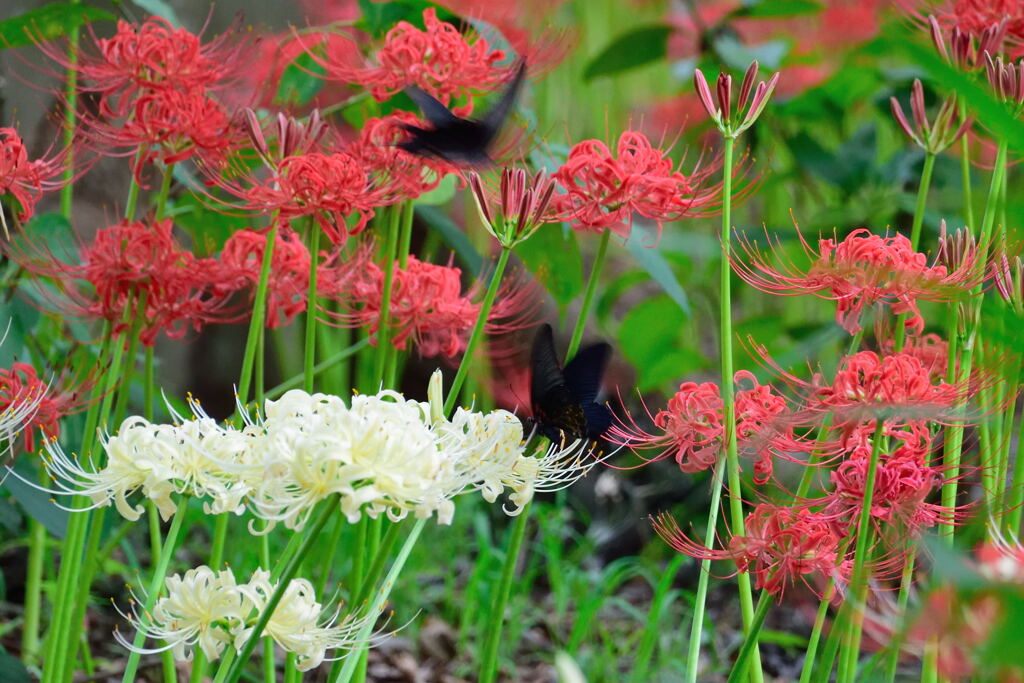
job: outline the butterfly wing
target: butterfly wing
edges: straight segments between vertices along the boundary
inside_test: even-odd
[[[411,86],[405,89],[406,93],[421,110],[427,121],[437,128],[441,128],[453,124],[460,120],[445,105],[431,95],[416,86]]]
[[[585,432],[588,438],[599,438],[612,423],[612,415],[607,405],[595,402],[601,389],[603,375],[611,354],[611,346],[605,342],[585,347],[567,364],[563,371],[564,380],[572,400],[581,406],[585,418],[586,426]]]
[[[488,135],[488,142],[497,136],[510,113],[517,99],[525,78],[526,68],[526,60],[520,60],[516,73],[500,98],[481,120]]]
[[[542,324],[535,338],[531,354],[531,403],[535,416],[540,417],[538,413],[543,411],[544,405],[557,390],[565,388],[565,382],[554,346],[553,331],[550,325]]]

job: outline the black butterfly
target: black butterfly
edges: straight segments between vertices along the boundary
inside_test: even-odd
[[[399,148],[416,155],[440,158],[456,165],[480,166],[492,164],[488,151],[500,131],[514,104],[525,77],[526,67],[525,61],[520,61],[515,75],[497,103],[480,119],[467,119],[456,116],[437,99],[415,86],[407,88],[405,92],[419,106],[427,120],[434,127],[428,129],[410,125],[403,126],[412,138],[398,144]]]
[[[613,417],[608,406],[594,402],[600,390],[602,377],[611,352],[611,346],[606,343],[594,344],[583,349],[562,368],[555,351],[551,325],[543,324],[536,335],[531,355],[532,374],[531,383],[531,400],[533,417],[527,421],[528,426],[535,425],[537,432],[556,443],[568,443],[578,439],[598,439],[610,426]]]

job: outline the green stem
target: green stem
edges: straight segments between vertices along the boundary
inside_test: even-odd
[[[148,420],[152,420],[154,416],[155,376],[154,363],[154,350],[152,346],[147,346],[145,350],[144,363],[144,398],[143,405],[144,417]]]
[[[591,268],[582,304],[565,356],[566,363],[574,357],[578,350],[582,339],[588,317],[596,292],[598,280],[603,267],[611,237],[611,230],[605,230],[602,234],[597,253]]]
[[[687,660],[686,679],[689,683],[696,683],[698,673],[703,625],[710,577],[711,559],[702,559],[691,627]],[[712,493],[706,530],[704,546],[710,550],[713,549],[725,469],[723,464],[720,460],[715,466],[712,487]]]
[[[140,616],[145,619],[150,614],[163,587],[169,565],[187,509],[187,500],[180,499],[169,530],[160,553],[159,562],[155,569],[148,588],[144,606]],[[145,628],[139,628],[133,641],[133,648],[128,660],[122,679],[122,683],[133,683],[141,654],[139,650],[145,641]]]
[[[24,607],[24,619],[21,646],[23,659],[27,665],[35,665],[39,655],[39,634],[43,571],[45,562],[47,533],[45,527],[33,517],[29,517],[29,553],[27,562]],[[44,485],[48,483],[45,469],[40,467],[40,482]]]
[[[379,614],[382,610],[399,575],[426,522],[426,519],[419,519],[415,523],[398,554],[385,580],[382,588],[376,592],[376,596],[371,604],[368,614]],[[333,683],[348,683],[351,679],[360,658],[360,652],[357,648],[345,658],[343,668]],[[367,619],[367,622],[360,633],[356,636],[356,642],[368,642],[374,626],[373,620]]]
[[[501,251],[473,329],[455,377],[445,402],[444,411],[446,415],[450,414],[458,401],[459,394],[468,372],[475,351],[483,335],[489,315],[493,306],[511,250],[503,247]]]
[[[915,548],[911,547],[908,552],[908,556],[903,568],[897,604],[896,614],[901,618],[907,615],[907,611],[913,579],[916,555]],[[905,630],[905,625],[903,625],[888,644],[889,649],[885,680],[892,683],[895,679],[902,647],[902,637]]]
[[[920,239],[927,201],[936,155],[931,153],[926,153],[919,185],[913,218],[910,241],[912,250],[916,252],[920,243]],[[903,349],[906,332],[904,322],[907,314],[902,314],[897,317],[896,327],[894,333],[894,349],[898,352]]]
[[[313,374],[318,375],[328,369],[333,367],[342,361],[350,357],[369,345],[368,339],[363,338],[351,346],[335,354],[313,367]],[[275,398],[283,394],[288,390],[299,387],[304,382],[304,375],[297,375],[265,392],[265,397],[271,399]],[[343,395],[349,392],[335,392],[339,395]]]
[[[745,529],[737,447],[733,359],[731,291],[731,195],[733,154],[735,141],[727,136],[724,140],[723,183],[723,208],[721,238],[723,252],[720,273],[720,351],[722,367],[721,379],[727,471],[729,491],[729,505],[733,535],[744,535]],[[750,635],[754,617],[754,607],[749,575],[745,572],[740,572],[737,577],[745,636]],[[755,683],[764,681],[755,635],[754,649],[755,660],[750,679]]]
[[[772,600],[767,591],[763,591],[759,599],[750,630],[745,639],[740,650],[738,657],[728,678],[727,683],[736,683],[747,678],[751,653],[757,649],[757,638],[766,616]]]
[[[483,683],[493,683],[496,679],[498,667],[498,651],[505,618],[505,611],[510,594],[520,550],[525,537],[527,524],[533,503],[527,503],[514,521],[510,534],[509,543],[506,551],[503,569],[485,629],[485,638],[479,680]]]
[[[276,683],[276,671],[274,653],[274,639],[268,636],[263,638],[263,661],[264,683]],[[269,538],[269,533],[266,533],[266,527],[268,524],[265,520],[262,525],[265,532],[260,537],[260,563],[262,567],[266,568],[271,566],[271,558]],[[321,585],[317,595],[323,595],[323,585]]]
[[[314,222],[309,222],[310,238],[310,262],[305,331],[304,366],[304,379],[303,388],[308,393],[312,393],[313,389],[315,370],[317,306],[317,272],[319,257],[319,244],[321,229]]]
[[[145,149],[141,148],[137,153],[133,162],[130,183],[125,208],[125,219],[129,221],[133,220],[138,202],[140,188],[136,176],[136,169],[140,163],[145,153]]]
[[[411,202],[404,202],[402,210],[402,217],[401,230],[399,244],[399,267],[403,269],[407,267],[408,258],[411,248],[411,243],[414,214],[414,204]]]
[[[338,495],[334,494],[327,499],[319,516],[306,532],[301,544],[295,554],[289,558],[277,580],[277,585],[274,592],[264,607],[249,636],[234,662],[227,668],[227,661],[221,664],[214,679],[215,683],[226,681],[232,683],[241,677],[243,668],[250,658],[269,621],[301,563],[309,552],[319,541],[319,535],[326,523],[338,509]]]
[[[974,218],[973,203],[971,181],[971,169],[969,143],[969,135],[963,135],[960,140],[961,148],[961,178],[965,220],[967,226],[974,226]],[[961,115],[961,125],[966,121],[967,113],[966,103],[962,102],[960,107]]]
[[[356,592],[353,604],[357,605],[362,604],[366,601],[380,580],[387,562],[400,534],[401,523],[391,523],[374,554],[374,559]]]
[[[835,580],[831,578],[822,596],[809,641],[805,651],[805,656],[799,683],[810,683],[819,644],[824,624],[835,590]]]
[[[848,590],[854,601],[860,601],[867,586],[865,571],[866,560],[872,537],[871,514],[878,464],[883,442],[884,420],[877,419],[864,487],[863,499],[858,524],[854,561]],[[848,633],[848,641],[840,663],[839,683],[855,680],[861,633],[864,616],[864,604],[853,604]]]
[[[382,266],[384,277],[377,332],[377,343],[374,366],[374,380],[379,383],[383,383],[387,357],[390,351],[391,325],[390,316],[392,292],[395,270],[398,233],[401,212],[398,207],[391,207],[383,253],[383,261]],[[368,391],[375,392],[381,387],[367,387]]]
[[[253,311],[248,332],[239,382],[239,404],[244,405],[248,400],[248,394],[251,384],[252,374],[258,337],[263,334],[266,308],[266,300],[270,270],[278,232],[278,223],[275,217],[267,237],[259,279],[253,303]]]
[[[166,206],[173,175],[173,171],[174,163],[165,167],[161,180],[161,184],[156,197],[155,218],[158,220],[163,218],[166,210]]]

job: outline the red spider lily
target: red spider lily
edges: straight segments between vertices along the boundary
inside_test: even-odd
[[[90,139],[93,147],[101,154],[135,155],[134,174],[139,178],[144,164],[158,160],[167,166],[199,155],[206,166],[216,167],[222,165],[226,154],[238,145],[240,137],[223,106],[199,89],[184,91],[176,89],[161,89],[143,93],[135,99],[131,111],[121,123],[109,123],[82,116],[83,134]]]
[[[1024,58],[1016,64],[1012,62],[1004,62],[1002,56],[998,54],[994,59],[990,53],[984,53],[986,74],[989,84],[997,98],[1009,105],[1018,114],[1024,106]]]
[[[451,108],[454,114],[464,117],[473,112],[473,92],[493,90],[509,80],[516,65],[499,66],[506,60],[506,53],[499,49],[491,49],[487,41],[480,36],[463,34],[453,25],[438,19],[435,7],[423,10],[424,31],[403,20],[388,31],[383,44],[375,55],[376,66],[360,64],[352,51],[328,44],[326,58],[311,52],[311,56],[327,69],[327,79],[358,83],[367,88],[377,101],[385,101],[405,88],[414,85],[433,96],[449,107],[454,100],[465,100],[463,104]]]
[[[29,160],[26,147],[15,129],[7,127],[0,127],[0,196],[10,194],[18,202],[19,208],[17,216],[19,221],[25,221],[31,218],[34,212],[35,205],[44,193],[58,189],[63,185],[64,181],[54,180],[64,169],[67,153],[60,153],[48,159]],[[0,221],[7,235],[7,225],[0,207]]]
[[[927,334],[920,336],[910,336],[906,338],[902,351],[917,358],[928,371],[930,376],[934,380],[945,377],[949,360],[948,355],[948,343],[936,334]],[[895,351],[893,340],[888,340],[882,346],[889,355]]]
[[[527,239],[544,224],[561,221],[552,203],[556,183],[542,169],[529,179],[525,170],[506,167],[502,171],[497,192],[486,190],[480,176],[474,172],[470,173],[469,182],[485,229],[505,247],[510,248]],[[490,204],[498,204],[493,209]]]
[[[163,17],[151,17],[140,25],[119,21],[114,37],[101,39],[92,34],[95,51],[84,45],[75,62],[68,61],[66,49],[42,43],[38,46],[51,58],[63,67],[77,71],[81,78],[80,89],[100,93],[100,111],[107,116],[118,117],[127,115],[136,95],[143,90],[180,89],[186,91],[213,87],[236,75],[243,66],[247,43],[243,40],[235,40],[233,34],[239,25],[203,46],[198,36],[184,29],[176,29]]]
[[[263,125],[256,113],[250,108],[244,108],[241,117],[241,127],[266,166],[271,169],[276,169],[281,161],[289,157],[317,151],[328,129],[319,109],[313,109],[306,123],[279,112],[271,125],[275,133],[269,142],[263,130]]]
[[[631,416],[610,427],[607,438],[614,443],[629,447],[635,451],[660,450],[653,458],[643,458],[650,462],[673,456],[682,472],[693,473],[714,466],[725,452],[723,406],[718,385],[709,381],[701,384],[684,382],[666,407],[650,419],[662,433],[652,434],[639,427]],[[735,392],[738,448],[739,453],[758,457],[754,467],[754,481],[758,484],[765,484],[772,474],[774,457],[788,457],[788,452],[805,449],[806,445],[801,443],[786,424],[789,411],[786,401],[767,385],[760,385],[749,371],[735,373],[735,383],[750,381],[753,387]]]
[[[844,558],[843,541],[827,518],[804,509],[761,503],[745,519],[745,534],[730,537],[727,548],[718,550],[708,548],[688,538],[669,514],[665,512],[652,521],[656,532],[677,551],[698,559],[723,560],[735,560],[739,572],[750,572],[755,578],[757,588],[766,590],[781,600],[788,584],[801,581],[814,591],[819,592],[807,583],[807,576],[815,573],[835,579],[836,583],[842,585],[848,581],[853,561]]]
[[[913,127],[906,117],[897,98],[891,96],[890,101],[893,115],[904,132],[920,147],[930,154],[939,154],[950,146],[969,130],[973,122],[969,117],[958,126],[954,127],[958,118],[957,95],[948,96],[941,106],[933,124],[928,121],[925,111],[923,88],[920,79],[915,79],[910,100],[912,116],[914,123]]]
[[[1014,256],[1012,260],[1005,254],[999,254],[992,264],[993,279],[996,289],[1002,298],[1013,307],[1018,314],[1024,313],[1024,263],[1019,256]]]
[[[374,177],[359,158],[346,152],[331,153],[311,152],[284,158],[276,165],[270,177],[262,181],[254,181],[250,187],[241,187],[215,177],[213,181],[242,200],[246,209],[263,214],[277,213],[282,222],[304,216],[313,216],[332,242],[337,244],[362,231],[373,216],[375,208],[392,203],[396,200],[395,186],[388,180]],[[356,216],[352,226],[345,226],[344,216]]]
[[[889,532],[896,533],[900,540],[905,532],[916,535],[923,529],[953,522],[964,515],[964,508],[948,508],[936,503],[928,502],[928,498],[943,485],[944,479],[940,469],[929,465],[912,450],[903,449],[879,459],[876,469],[870,514],[873,523],[884,537]],[[837,526],[837,533],[844,535],[854,532],[865,498],[865,488],[871,448],[862,446],[856,449],[831,472],[830,479],[832,490],[824,497],[812,501],[816,505],[822,505],[819,512]]]
[[[605,144],[598,140],[586,140],[573,146],[566,161],[552,176],[567,193],[554,196],[553,202],[564,220],[572,221],[581,230],[599,232],[609,229],[624,238],[630,235],[634,213],[656,222],[660,236],[663,221],[676,220],[687,214],[710,214],[709,208],[721,197],[721,185],[703,187],[703,183],[721,169],[721,160],[717,159],[688,176],[674,168],[674,164],[641,133],[629,129],[620,136],[614,156]]]
[[[33,416],[26,424],[24,434],[25,451],[30,453],[35,451],[35,433],[38,428],[45,439],[59,437],[61,418],[76,411],[81,406],[77,398],[83,389],[91,385],[90,381],[80,382],[73,393],[40,378],[34,366],[21,362],[16,362],[8,369],[0,369],[0,414],[6,414],[20,403],[27,402],[35,404]],[[61,377],[59,384],[66,384]]]
[[[451,266],[433,265],[409,255],[406,267],[402,269],[395,263],[389,316],[392,327],[392,342],[397,349],[406,349],[410,338],[423,356],[443,355],[451,358],[465,350],[470,332],[476,321],[482,304],[475,302],[482,288],[479,280],[466,294],[462,292],[461,269]],[[368,249],[364,249],[356,258],[340,264],[336,273],[324,275],[324,295],[338,299],[349,311],[333,315],[341,324],[367,326],[372,335],[379,329],[384,281],[384,270],[372,260]],[[507,277],[502,283],[484,329],[489,335],[501,334],[534,326],[541,298],[536,287]]]
[[[977,392],[980,379],[954,384],[933,380],[932,373],[915,354],[904,352],[881,356],[872,351],[864,351],[842,358],[830,384],[817,372],[808,383],[785,371],[769,357],[764,346],[755,345],[754,353],[763,363],[804,396],[805,408],[793,417],[798,424],[814,425],[819,423],[822,416],[830,414],[834,425],[847,430],[882,419],[889,427],[925,420],[948,424],[965,424],[975,417],[960,408],[968,398]]]
[[[151,223],[125,221],[97,231],[92,243],[82,247],[80,263],[68,264],[38,249],[33,254],[12,249],[12,258],[31,272],[60,281],[63,297],[56,300],[53,294],[46,295],[65,313],[82,318],[108,320],[116,334],[125,331],[132,323],[125,318],[128,311],[141,320],[139,339],[146,345],[152,345],[161,330],[171,338],[183,336],[189,326],[198,330],[203,324],[225,317],[225,299],[211,295],[210,264],[207,260],[195,259],[191,252],[184,250],[172,235],[172,221],[168,219]],[[136,310],[144,299],[145,310]]]
[[[267,284],[266,327],[273,328],[287,325],[299,314],[307,310],[310,263],[310,253],[298,234],[285,226],[279,232],[275,245]],[[215,268],[214,279],[217,283],[213,293],[226,296],[233,292],[249,289],[254,294],[258,283],[266,245],[267,231],[241,230],[231,235],[225,244]]]
[[[922,0],[898,0],[898,4],[917,22],[934,33],[933,23],[941,29],[959,33],[959,41],[969,41],[974,38],[992,53],[1003,51],[1005,42],[1014,52],[1024,35],[1024,5],[1018,0],[946,0],[937,6],[930,4],[924,11],[918,10]],[[962,48],[969,56],[972,51],[975,58],[980,58],[983,49]],[[954,58],[953,63],[963,67],[963,63]],[[951,40],[955,52],[957,41]],[[975,64],[979,63],[981,59],[976,59]],[[941,47],[940,53],[946,54]]]
[[[405,126],[430,127],[413,114],[406,112],[396,112],[383,118],[371,118],[364,123],[358,140],[351,144],[347,151],[360,160],[370,172],[388,178],[396,200],[403,199],[411,200],[436,188],[447,174],[459,172],[454,166],[442,160],[409,153],[399,148],[398,143],[409,138]]]
[[[811,248],[798,230],[801,245],[814,262],[805,273],[792,266],[777,269],[769,264],[765,254],[758,250],[755,243],[742,236],[738,241],[750,261],[749,266],[737,258],[732,261],[735,272],[752,286],[772,294],[789,295],[811,294],[837,302],[836,321],[853,335],[861,329],[861,317],[864,310],[878,303],[887,304],[893,312],[909,314],[905,322],[908,331],[919,334],[923,331],[924,322],[917,305],[918,300],[949,301],[968,296],[972,288],[984,279],[984,271],[977,266],[985,251],[975,250],[967,253],[954,271],[942,265],[928,265],[927,255],[913,251],[908,238],[901,234],[884,238],[860,227],[841,241],[821,238],[816,252]]]

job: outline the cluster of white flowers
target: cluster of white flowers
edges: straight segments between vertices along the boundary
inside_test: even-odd
[[[267,400],[262,418],[248,421],[241,429],[216,423],[190,397],[193,419],[178,418],[174,425],[153,424],[137,416],[126,419],[117,433],[102,440],[108,458],[103,468],[66,455],[55,441],[48,443],[46,463],[60,493],[89,495],[95,507],[113,503],[124,517],[137,520],[143,506],[129,504],[128,497],[137,491],[154,502],[166,520],[176,509],[175,495],[204,499],[208,513],[251,511],[258,518],[301,530],[318,502],[338,493],[342,512],[354,523],[363,513],[375,518],[383,513],[396,522],[410,513],[421,519],[435,514],[440,523],[450,523],[454,512],[453,496],[477,489],[490,503],[508,489],[510,502],[505,511],[516,515],[537,491],[552,491],[572,484],[600,461],[586,441],[554,445],[542,454],[527,453],[521,422],[513,413],[501,410],[485,413],[459,408],[450,420],[443,418],[440,372],[431,379],[429,402],[412,401],[393,391],[354,396],[348,405],[337,396],[290,390],[278,400]]]
[[[248,583],[238,584],[230,568],[216,572],[205,565],[177,574],[166,579],[164,597],[159,598],[150,613],[142,613],[138,605],[143,601],[134,596],[128,613],[121,614],[149,638],[163,640],[167,644],[155,649],[136,648],[120,631],[115,631],[115,638],[125,647],[146,654],[170,649],[178,661],[191,661],[194,647],[198,645],[208,660],[217,660],[228,646],[241,650],[277,587],[266,570],[256,569]],[[341,614],[341,606],[332,611],[326,609],[317,601],[313,585],[305,579],[292,579],[262,632],[287,651],[296,655],[297,668],[302,671],[313,669],[323,662],[328,650],[348,650],[361,643],[356,637],[368,623],[376,621],[377,614],[358,616]]]

